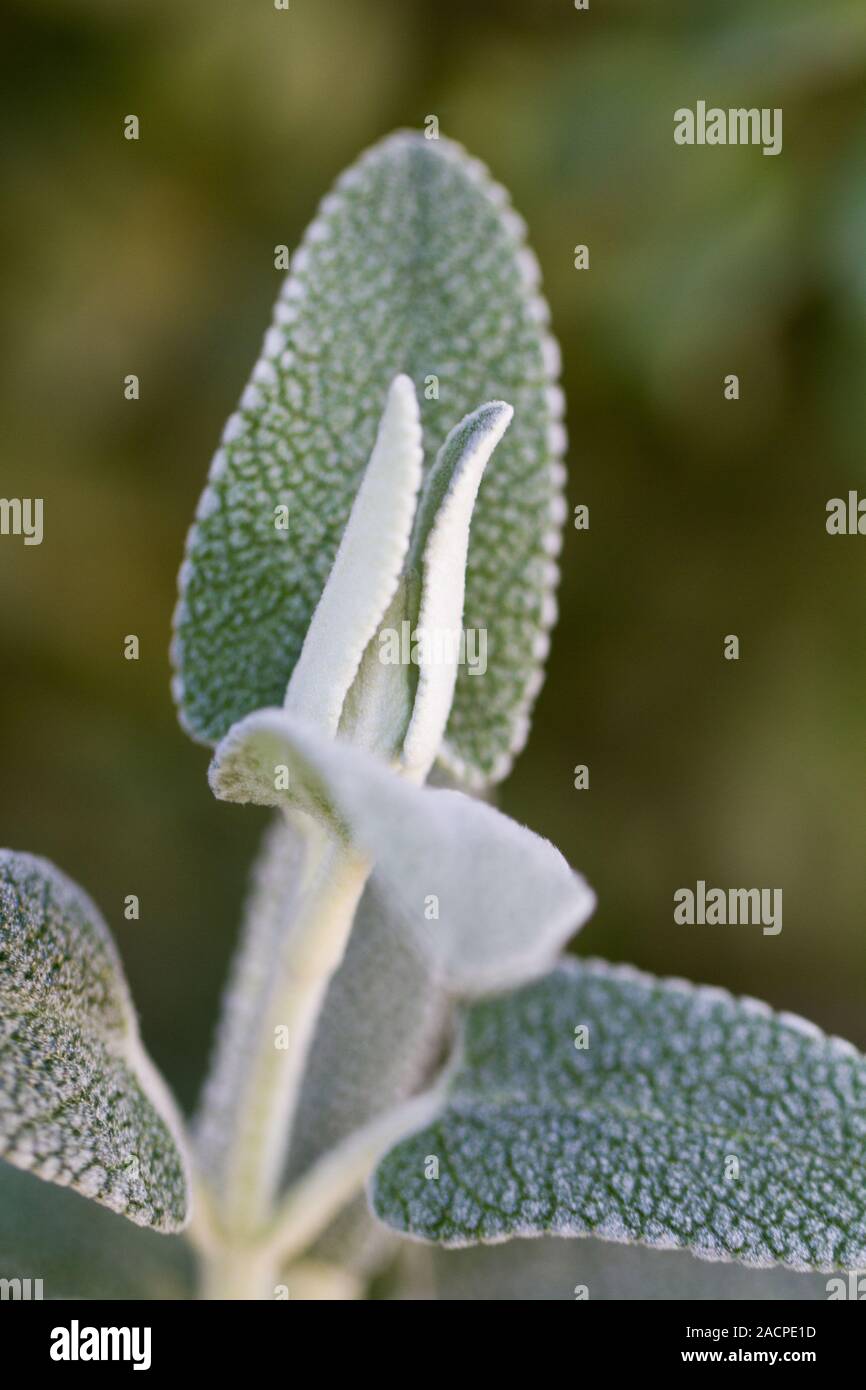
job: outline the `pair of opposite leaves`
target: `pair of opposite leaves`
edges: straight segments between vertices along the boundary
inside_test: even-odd
[[[275,803],[274,765],[289,765],[291,794],[366,849],[407,921],[419,924],[423,897],[447,870],[446,916],[418,927],[418,941],[456,993],[486,993],[538,973],[591,908],[591,895],[549,845],[461,794],[419,788],[433,755],[474,790],[503,775],[523,738],[545,648],[560,491],[561,399],[550,381],[554,353],[515,216],[475,163],[447,144],[400,135],[373,150],[342,178],[298,252],[257,369],[218,451],[184,563],[175,648],[182,719],[198,738],[224,740],[211,773],[217,794]],[[748,1002],[595,964],[562,967],[538,984],[470,1011],[463,1057],[439,1122],[386,1158],[373,1185],[376,1211],[395,1227],[449,1243],[550,1230],[688,1246],[702,1254],[820,1268],[863,1264],[864,1061],[849,1047]],[[50,867],[21,855],[3,860],[4,927],[13,947],[0,958],[4,1029],[0,1063],[15,1105],[0,1110],[4,1154],[159,1229],[178,1229],[186,1210],[184,1169],[170,1107],[143,1073],[134,1022],[105,930],[91,905]],[[370,642],[383,620],[407,616],[450,625],[461,598],[469,519],[483,463],[507,423],[508,406],[484,406],[444,440],[445,401],[452,421],[491,395],[507,396],[517,411],[479,496],[468,546],[464,624],[492,628],[489,674],[381,667]],[[410,535],[421,461],[409,381],[395,383],[377,441],[373,437],[382,399],[399,372],[438,384],[443,404],[425,399],[424,434],[441,447]],[[119,1069],[107,1106],[86,1049]],[[72,940],[82,937],[96,974],[69,972]],[[273,506],[286,501],[295,520],[290,543],[273,525]],[[425,1155],[444,1155],[439,1181],[425,1181]],[[590,1030],[586,1053],[571,1045],[577,1023]],[[285,709],[261,710],[281,698],[291,675]],[[63,1130],[72,1105],[77,1143]]]

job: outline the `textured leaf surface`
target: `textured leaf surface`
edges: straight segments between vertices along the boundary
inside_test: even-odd
[[[652,979],[630,970],[594,962],[568,965],[516,995],[475,1006],[467,1017],[464,1058],[441,1121],[392,1149],[373,1179],[372,1199],[378,1216],[401,1231],[449,1245],[471,1244],[547,1232],[689,1248],[701,1257],[805,1269],[862,1268],[866,1262],[866,1058],[802,1021],[717,990]],[[424,1178],[428,1154],[440,1159],[439,1181]],[[576,1050],[573,1030],[588,1026],[589,1049]]]
[[[595,907],[594,894],[549,842],[465,793],[415,786],[353,746],[329,739],[283,710],[262,710],[239,723],[219,747],[210,771],[212,790],[223,799],[316,809],[373,862],[376,881],[434,966],[442,985],[460,994],[476,994],[515,985],[543,972]],[[291,788],[286,792],[275,790],[275,769],[289,768]]]
[[[484,480],[473,525],[466,588],[465,623],[489,631],[489,670],[481,681],[460,670],[443,758],[451,768],[475,783],[504,776],[525,735],[553,613],[554,561],[562,518],[562,394],[550,384],[559,367],[537,287],[537,266],[524,245],[523,226],[483,168],[451,142],[404,133],[378,144],[343,175],[304,238],[278,302],[260,362],[224,434],[188,542],[176,627],[176,693],[186,726],[199,739],[216,743],[242,715],[280,703],[330,569],[373,443],[387,388],[398,372],[410,375],[419,393],[428,462],[433,459],[453,424],[488,399],[503,398],[514,407],[515,419]],[[274,528],[274,507],[286,503],[292,512],[289,533]],[[424,387],[433,375],[439,380],[438,400]]]
[[[179,1230],[186,1221],[188,1203],[186,1171],[162,1086],[143,1050],[117,955],[104,922],[87,895],[45,860],[4,850],[0,854],[0,1155],[15,1165],[89,1197],[138,1223],[164,1231]]]

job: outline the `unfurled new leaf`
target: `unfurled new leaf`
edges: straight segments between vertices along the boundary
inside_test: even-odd
[[[409,378],[399,376],[393,384],[377,444],[360,488],[333,567],[290,681],[284,705],[291,712],[378,756],[419,783],[425,779],[441,747],[453,699],[463,639],[465,576],[471,522],[482,474],[513,413],[505,402],[488,402],[458,424],[443,445],[415,515],[415,501],[422,471],[416,400]],[[486,673],[486,632],[472,636],[484,644],[484,662],[473,661],[473,675],[481,680]]]
[[[866,1060],[848,1044],[827,1037],[803,1021],[718,990],[653,979],[628,969],[592,962],[569,964],[519,994],[473,1006],[466,1019],[463,1057],[440,1121],[393,1148],[378,1169],[371,1192],[375,1213],[396,1230],[450,1246],[550,1233],[686,1248],[703,1257],[816,1270],[864,1268],[866,1259]],[[431,1154],[439,1159],[438,1179],[431,1180],[424,1165]]]
[[[513,410],[506,402],[494,401],[485,404],[455,426],[442,446],[419,505],[408,563],[410,574],[417,575],[419,605],[412,624],[421,636],[421,656],[411,720],[403,743],[401,760],[409,776],[424,781],[438,753],[452,706],[459,669],[456,643],[463,627],[466,570],[472,517],[484,471],[512,419]],[[479,684],[486,678],[486,670],[476,669],[473,676]]]
[[[176,624],[177,696],[186,727],[202,741],[217,742],[237,720],[263,706],[280,705],[335,556],[373,446],[388,387],[400,372],[412,378],[420,399],[428,468],[455,422],[486,401],[502,397],[514,407],[514,420],[482,483],[470,541],[464,619],[466,626],[489,633],[488,669],[482,681],[461,668],[441,759],[474,786],[504,776],[525,735],[553,613],[554,560],[562,518],[562,394],[551,383],[557,369],[555,348],[545,329],[546,309],[537,292],[537,266],[524,245],[523,226],[484,169],[453,144],[404,132],[377,145],[339,179],[296,253],[253,377],[226,429],[188,543]],[[288,528],[275,525],[276,509],[288,517]]]
[[[293,713],[319,724],[330,733],[336,733],[345,698],[359,667],[362,656],[397,588],[410,540],[422,470],[421,428],[414,388],[408,377],[400,376],[392,383],[371,459],[360,486],[330,576],[318,604],[286,693],[285,706]]]
[[[186,1170],[170,1100],[143,1049],[116,951],[100,914],[87,896],[48,862],[30,855],[0,850],[0,1155],[17,1166],[83,1194],[140,1224],[166,1232],[181,1230],[188,1216],[189,1200]]]

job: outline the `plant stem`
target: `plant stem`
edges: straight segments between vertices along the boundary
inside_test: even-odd
[[[289,1143],[290,1128],[314,1032],[327,988],[344,955],[357,905],[370,870],[370,863],[333,836],[310,823],[305,826],[306,852],[302,880],[290,906],[291,915],[278,957],[273,961],[271,978],[244,1087],[244,1099],[235,1120],[236,1127],[221,1205],[221,1220],[227,1231],[248,1238],[268,1223]]]
[[[302,813],[292,812],[274,826],[256,870],[244,933],[226,1000],[214,1067],[206,1088],[196,1131],[204,1192],[190,1236],[202,1264],[202,1296],[209,1298],[273,1299],[284,1264],[265,1245],[263,1234],[270,1226],[289,1147],[291,1128],[319,1015],[331,978],[343,959],[358,902],[371,865],[336,834]]]
[[[198,1297],[203,1300],[267,1300],[275,1298],[278,1285],[278,1270],[268,1252],[253,1246],[227,1245],[210,1252],[201,1263],[202,1275]]]
[[[308,1261],[293,1264],[312,1244],[343,1206],[359,1192],[388,1148],[400,1138],[428,1123],[440,1110],[446,1079],[444,1074],[434,1087],[370,1121],[325,1155],[287,1191],[267,1232],[249,1243],[230,1239],[198,1246],[203,1266],[202,1299],[256,1299],[275,1298],[290,1265],[296,1272],[295,1286],[320,1290],[319,1296],[341,1298],[359,1295],[350,1274]]]
[[[430,1122],[441,1107],[445,1082],[441,1080],[436,1086],[375,1118],[325,1155],[290,1188],[279,1207],[270,1232],[263,1240],[263,1249],[271,1252],[282,1266],[299,1256],[326,1227],[339,1210],[361,1189],[374,1170],[379,1160],[395,1141]]]

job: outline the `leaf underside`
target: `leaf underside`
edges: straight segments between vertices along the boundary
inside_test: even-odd
[[[349,1135],[405,1099],[424,1083],[446,1039],[451,1001],[393,905],[392,898],[371,881],[363,894],[345,957],[330,986],[320,1018],[300,1099],[286,1174],[288,1182],[301,1176],[312,1164]],[[339,1263],[364,1268],[374,1263],[389,1235],[371,1216],[363,1195],[339,1216],[330,1230],[316,1243],[316,1254]]]
[[[523,243],[523,226],[482,167],[449,142],[401,132],[372,149],[340,179],[308,231],[276,307],[263,355],[217,452],[187,545],[175,634],[176,696],[186,728],[201,741],[216,743],[236,720],[262,706],[279,705],[328,575],[373,443],[389,384],[399,372],[409,374],[419,394],[428,468],[453,424],[485,401],[500,397],[514,406],[515,418],[482,483],[470,542],[464,622],[489,633],[488,672],[479,680],[461,668],[442,757],[452,771],[476,786],[504,776],[525,735],[553,613],[554,555],[563,513],[561,395],[551,384],[557,358],[537,289],[537,267]],[[290,506],[289,532],[274,527],[274,507]],[[438,399],[426,388],[438,377]]]
[[[152,1102],[136,1069],[141,1050],[131,1006],[114,946],[97,909],[82,891],[48,862],[26,854],[4,851],[0,853],[0,1156],[42,1178],[74,1189],[136,1222],[165,1232],[181,1229],[188,1213],[184,1163],[168,1126]]]
[[[464,1055],[442,1116],[435,1124],[396,1146],[380,1165],[370,1191],[375,1212],[386,1224],[415,1237],[455,1246],[547,1233],[687,1248],[703,1258],[821,1270],[866,1267],[866,1061],[855,1049],[794,1018],[718,990],[653,979],[624,967],[571,962],[515,995],[475,1005],[467,1016]],[[590,1032],[587,1050],[576,1050],[574,1029],[585,1024]],[[424,1177],[428,1157],[439,1159],[439,1180]]]

